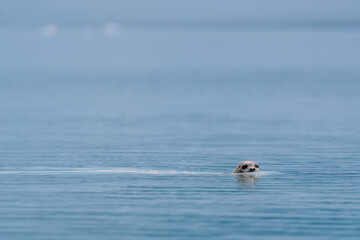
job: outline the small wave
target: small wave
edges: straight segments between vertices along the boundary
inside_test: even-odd
[[[149,169],[143,170],[139,169],[117,168],[119,169],[107,169],[99,170],[101,169],[95,170],[90,170],[90,172],[99,173],[123,173],[142,174],[163,175],[185,174],[203,174],[200,172],[183,171],[169,170],[153,170]]]
[[[77,168],[75,169],[53,169],[39,170],[41,169],[35,170],[16,170],[0,171],[0,174],[50,174],[73,173],[112,173],[116,174],[117,173],[122,174],[120,173],[127,174],[138,174],[161,175],[175,175],[179,174],[188,175],[218,175],[227,174],[240,175],[229,172],[225,173],[225,172],[219,173],[221,172],[199,172],[187,171],[167,170],[163,170],[141,169],[121,168],[109,169],[104,169],[82,168]],[[254,173],[250,173],[240,174],[245,176],[245,174],[250,176],[266,176],[270,174],[275,174],[275,172],[265,171]]]
[[[48,174],[71,173],[117,173],[140,174],[145,174],[162,175],[185,174],[203,174],[205,173],[197,172],[186,171],[166,170],[154,170],[148,169],[144,170],[138,169],[123,168],[109,169],[102,169],[82,168],[77,168],[75,169],[62,170],[56,169],[49,170],[51,169],[41,170],[16,170],[0,171],[0,174]]]
[[[272,175],[279,174],[278,172],[268,171],[262,171],[258,172],[254,172],[240,173],[230,173],[233,175],[243,178],[255,178],[264,177]]]

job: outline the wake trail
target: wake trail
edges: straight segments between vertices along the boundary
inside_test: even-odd
[[[124,168],[104,169],[82,168],[78,168],[74,169],[61,170],[57,169],[37,170],[16,170],[0,171],[0,174],[45,174],[43,175],[51,174],[55,174],[78,173],[100,173],[107,174],[105,173],[114,174],[137,174],[160,175],[222,175],[226,174],[239,175],[230,172],[224,173],[226,172],[200,172],[188,171],[166,170],[140,169]],[[245,175],[254,176],[263,176],[276,173],[277,172],[264,171],[254,173],[247,173]]]

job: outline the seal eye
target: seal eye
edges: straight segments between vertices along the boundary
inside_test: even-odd
[[[254,165],[256,166],[254,167],[259,168],[259,165],[257,164]]]
[[[243,169],[245,169],[249,166],[245,165],[244,165],[240,168]]]

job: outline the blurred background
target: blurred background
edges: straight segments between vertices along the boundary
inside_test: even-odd
[[[0,8],[1,59],[0,70],[58,70],[62,69],[73,70],[117,70],[222,69],[257,68],[268,69],[309,68],[354,69],[360,67],[359,51],[360,5],[358,1],[352,0],[337,1],[333,0],[320,0],[316,1],[306,0],[300,2],[283,0],[227,1],[210,0],[206,1],[177,1],[155,0],[124,1],[106,0],[101,2],[94,0],[58,1],[46,0],[20,1],[1,1]]]

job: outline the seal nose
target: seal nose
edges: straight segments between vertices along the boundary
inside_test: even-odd
[[[250,168],[249,171],[251,172],[255,171],[255,168]]]

